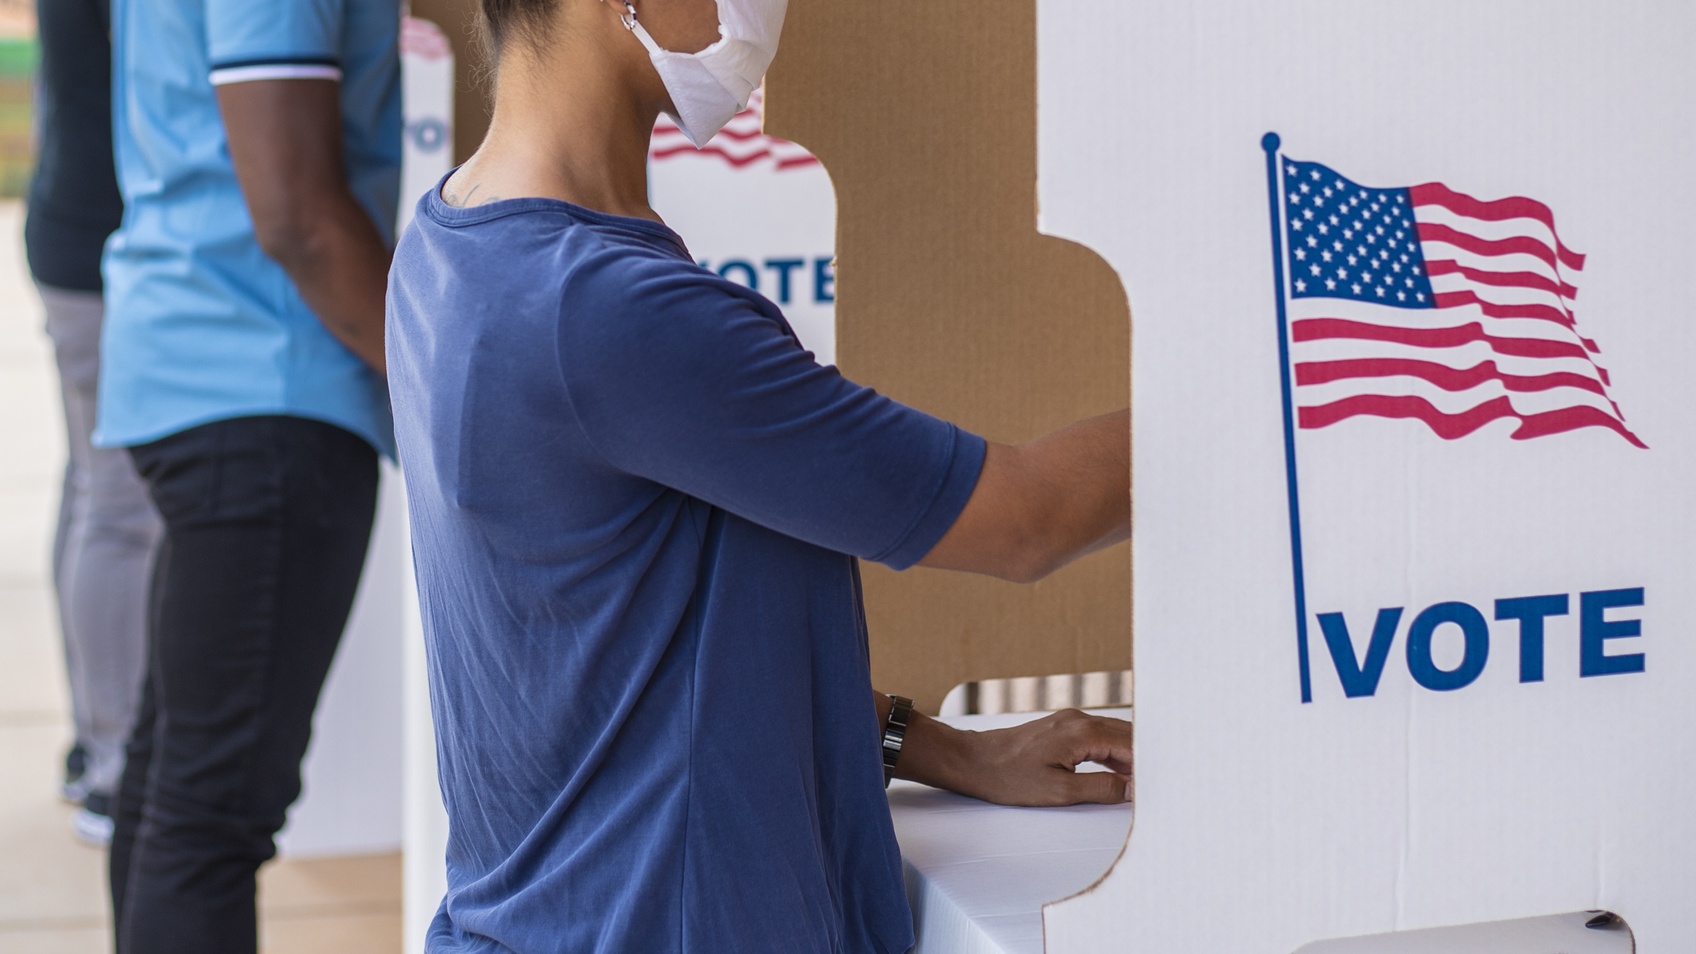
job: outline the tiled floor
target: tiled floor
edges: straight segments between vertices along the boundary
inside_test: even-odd
[[[0,952],[23,954],[101,954],[110,950],[103,853],[74,842],[69,829],[72,808],[55,799],[58,766],[69,737],[65,686],[46,569],[53,503],[63,447],[49,347],[41,328],[40,309],[24,270],[19,245],[22,212],[16,203],[0,203],[0,616]],[[319,860],[287,860],[270,864],[261,874],[261,935],[264,954],[363,954],[401,949],[401,863],[398,855]]]

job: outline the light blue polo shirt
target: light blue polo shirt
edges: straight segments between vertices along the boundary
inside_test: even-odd
[[[282,414],[325,421],[348,429],[392,456],[393,438],[385,383],[324,328],[281,267],[262,252],[236,178],[214,89],[221,83],[284,78],[339,79],[346,163],[351,189],[391,243],[402,145],[398,43],[400,0],[114,0],[113,15],[115,160],[126,209],[121,227],[107,244],[103,265],[107,302],[96,444],[133,447],[208,422],[244,416]]]

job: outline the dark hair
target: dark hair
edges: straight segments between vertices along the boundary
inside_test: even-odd
[[[492,63],[514,38],[533,45],[540,45],[548,39],[558,0],[481,0],[481,22],[483,37],[487,46],[488,59]]]

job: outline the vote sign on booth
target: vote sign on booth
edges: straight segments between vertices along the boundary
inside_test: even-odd
[[[763,127],[763,91],[756,91],[748,106],[700,150],[691,145],[670,117],[660,117],[650,144],[650,201],[666,222],[684,238],[700,265],[727,279],[750,287],[778,305],[803,345],[825,364],[835,363],[835,276],[834,267],[835,195],[828,173],[816,158],[799,145],[765,134]]]
[[[1575,282],[1586,258],[1561,242],[1550,208],[1524,196],[1482,201],[1435,182],[1408,188],[1366,188],[1325,166],[1284,157],[1276,133],[1262,138],[1267,155],[1275,298],[1278,312],[1297,644],[1303,702],[1312,701],[1296,430],[1326,428],[1358,416],[1418,421],[1443,440],[1460,440],[1498,421],[1516,422],[1510,438],[1521,441],[1592,427],[1606,427],[1645,450],[1610,394],[1600,346],[1577,329]],[[1491,637],[1484,613],[1464,601],[1446,601],[1423,610],[1407,625],[1405,642],[1408,674],[1422,687],[1437,691],[1461,690],[1480,678],[1490,657]],[[1400,606],[1378,610],[1363,654],[1358,654],[1344,613],[1320,613],[1317,619],[1339,682],[1347,697],[1374,696],[1404,613]],[[1606,640],[1640,635],[1637,620],[1607,620],[1609,608],[1643,606],[1642,586],[1581,593],[1580,676],[1644,672],[1644,654],[1607,655]],[[1545,622],[1573,610],[1566,592],[1495,600],[1495,619],[1518,621],[1520,682],[1544,679]],[[1450,669],[1437,664],[1438,632],[1447,623],[1460,631],[1459,661]]]
[[[1039,0],[1040,226],[1100,252],[1125,278],[1134,317],[1137,818],[1124,855],[1102,884],[1047,911],[1048,949],[1285,953],[1322,939],[1597,909],[1620,913],[1648,954],[1696,949],[1696,827],[1687,793],[1696,779],[1696,383],[1691,261],[1696,261],[1696,126],[1682,106],[1696,82],[1696,12],[1676,5],[1442,1],[1411,6],[1321,2],[1080,5]]]

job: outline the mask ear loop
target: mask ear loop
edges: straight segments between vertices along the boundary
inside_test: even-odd
[[[638,22],[636,10],[631,0],[623,0],[624,12],[619,14],[621,21],[626,28],[634,34],[651,55],[656,57],[661,55],[665,52],[657,44],[645,28]]]

